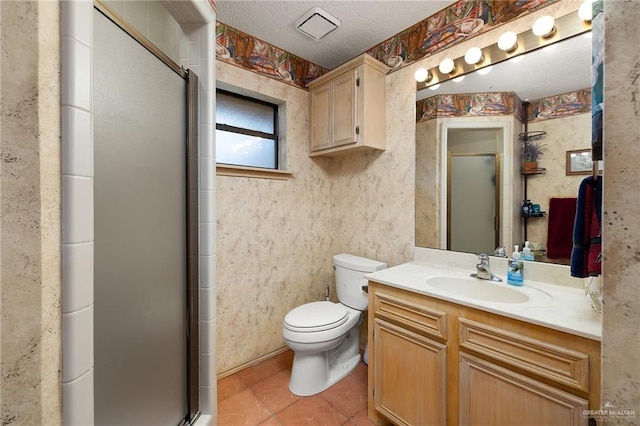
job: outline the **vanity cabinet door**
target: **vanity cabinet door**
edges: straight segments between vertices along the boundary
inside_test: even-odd
[[[375,357],[373,361],[374,375],[374,399],[375,409],[397,425],[446,425],[446,382],[447,360],[446,345],[376,317],[373,327]]]
[[[474,356],[460,352],[459,357],[459,413],[460,425],[525,426],[558,426],[587,425],[589,420],[582,412],[588,408],[588,401],[584,399]]]

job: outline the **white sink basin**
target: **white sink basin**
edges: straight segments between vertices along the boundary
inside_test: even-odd
[[[505,282],[494,282],[471,277],[449,276],[433,276],[426,279],[427,285],[437,290],[456,296],[485,301],[503,303],[524,303],[529,301],[529,295],[509,287]]]

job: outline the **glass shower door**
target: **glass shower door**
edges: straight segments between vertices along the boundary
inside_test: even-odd
[[[95,383],[94,387],[95,421],[96,425],[178,425],[187,416],[187,223],[186,82],[101,13],[94,11],[93,87],[94,117],[94,212],[95,306],[94,333]]]
[[[462,154],[449,152],[448,195],[447,248],[454,251],[492,254],[499,243],[499,228],[497,212],[499,211],[499,164],[499,154]]]

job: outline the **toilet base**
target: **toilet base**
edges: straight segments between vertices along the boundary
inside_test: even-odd
[[[359,351],[359,333],[357,327],[350,331],[341,344],[332,350],[316,353],[307,353],[303,351],[295,351],[289,388],[292,393],[299,396],[310,396],[320,393],[350,374],[357,366],[361,359]]]
[[[315,356],[304,357],[304,359],[298,359],[298,363],[299,369],[293,368],[289,385],[289,388],[292,393],[299,396],[309,396],[317,394],[327,389],[345,377],[353,371],[360,362],[360,354],[356,355],[342,364],[337,366],[331,370],[326,367],[326,353],[322,353]],[[298,357],[296,353],[293,358]],[[312,368],[308,371],[306,368]]]

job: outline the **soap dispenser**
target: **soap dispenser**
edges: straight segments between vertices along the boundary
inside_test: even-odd
[[[529,246],[529,241],[526,241],[522,251],[521,259],[529,261],[534,261],[535,259],[533,254]]]
[[[511,257],[508,262],[507,281],[508,284],[516,286],[522,286],[524,278],[524,263],[518,250],[520,246],[516,245],[513,252]]]

